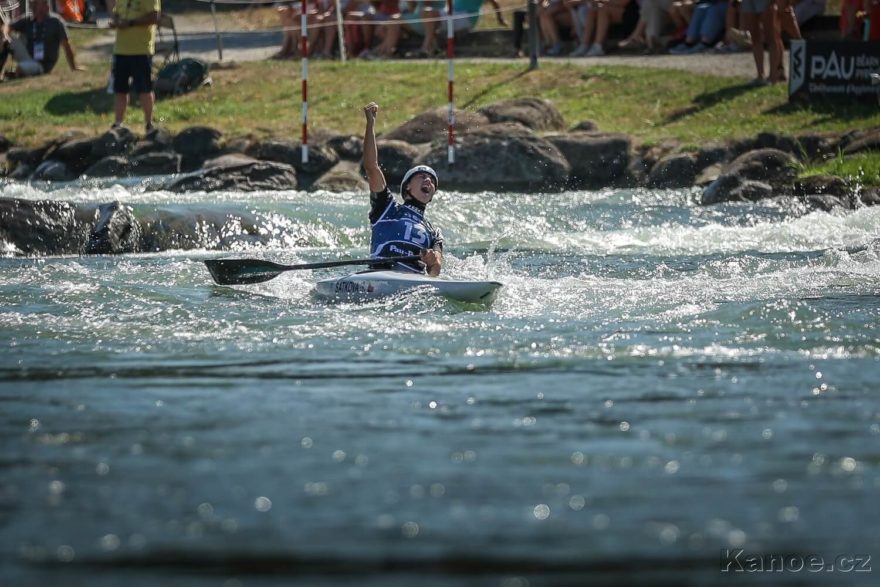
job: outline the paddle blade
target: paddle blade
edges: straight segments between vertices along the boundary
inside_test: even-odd
[[[204,261],[215,282],[221,285],[238,285],[253,284],[268,281],[276,277],[286,269],[284,266],[268,261],[252,259],[214,259]]]

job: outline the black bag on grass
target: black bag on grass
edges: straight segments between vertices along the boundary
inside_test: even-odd
[[[183,58],[178,61],[169,63],[158,72],[154,85],[154,91],[157,97],[163,97],[181,95],[189,92],[203,85],[211,84],[211,80],[208,74],[208,64],[202,60],[191,58]]]

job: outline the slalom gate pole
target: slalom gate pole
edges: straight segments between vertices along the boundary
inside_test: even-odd
[[[447,49],[448,71],[448,165],[451,166],[455,163],[455,122],[454,99],[454,61],[455,45],[453,19],[453,4],[452,0],[446,0],[447,8]]]
[[[308,11],[308,0],[302,0],[301,9],[301,52],[302,76],[302,163],[308,163],[308,58],[309,52],[307,15]]]

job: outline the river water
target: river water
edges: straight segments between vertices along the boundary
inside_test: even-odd
[[[265,284],[235,288],[214,286],[201,260],[231,254],[294,263],[363,256],[367,253],[366,195],[295,192],[179,194],[139,191],[136,186],[41,188],[6,184],[0,196],[98,202],[121,200],[143,214],[159,209],[228,211],[261,217],[269,244],[239,244],[230,254],[204,249],[124,256],[0,258],[0,574],[8,585],[190,586],[339,585],[552,585],[875,584],[880,522],[880,207],[838,213],[810,212],[786,201],[700,207],[697,192],[632,190],[523,195],[441,193],[428,212],[447,237],[446,275],[499,280],[505,285],[493,306],[465,306],[419,293],[370,304],[332,304],[312,298],[313,283],[346,269],[288,273]]]

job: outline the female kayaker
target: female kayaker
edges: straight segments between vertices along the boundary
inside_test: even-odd
[[[419,165],[407,171],[400,186],[400,193],[404,203],[398,204],[387,185],[384,175],[379,166],[374,126],[379,107],[374,101],[364,107],[366,119],[363,162],[370,189],[370,207],[369,219],[372,227],[371,257],[380,257],[420,254],[421,262],[397,263],[395,268],[438,276],[441,270],[443,239],[440,230],[432,225],[424,216],[426,205],[431,202],[438,186],[438,177],[433,169],[425,165]]]

